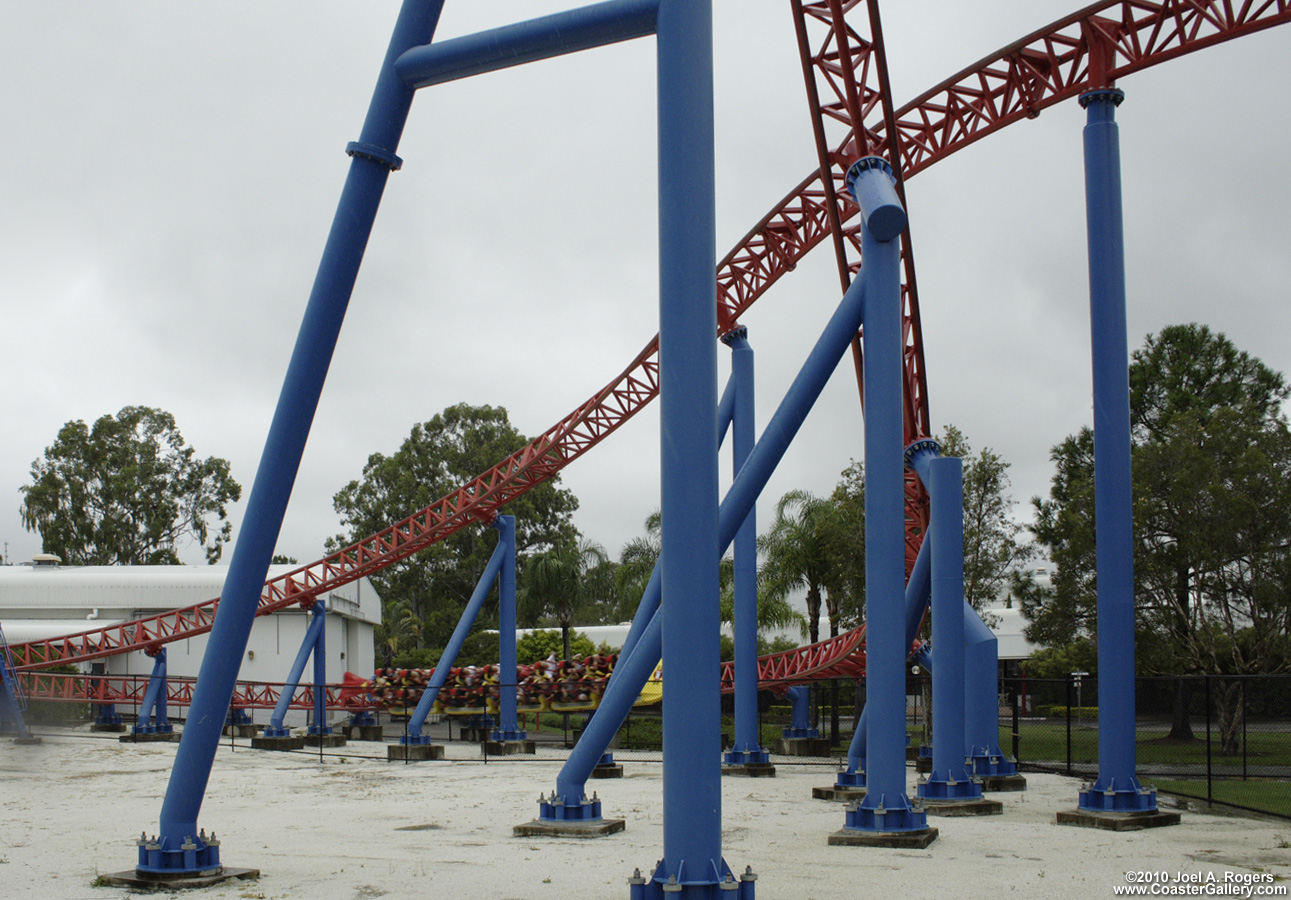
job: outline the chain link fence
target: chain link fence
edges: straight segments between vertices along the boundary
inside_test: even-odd
[[[1141,782],[1154,784],[1161,792],[1291,819],[1291,675],[1244,676],[1202,675],[1178,677],[1141,677],[1136,680],[1136,765]],[[1001,684],[1001,746],[1025,768],[1057,772],[1092,779],[1098,774],[1098,704],[1097,677],[1074,672],[1064,679],[1005,678]]]

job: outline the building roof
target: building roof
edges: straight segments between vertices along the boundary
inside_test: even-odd
[[[56,619],[102,615],[102,620],[124,620],[206,602],[220,596],[229,566],[63,566],[39,564],[0,566],[0,618],[7,622],[38,618]],[[329,611],[379,624],[381,616],[380,598],[369,580],[364,578],[321,595]],[[298,568],[293,565],[276,565],[269,568],[269,578],[275,578]]]

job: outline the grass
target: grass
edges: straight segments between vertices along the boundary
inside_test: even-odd
[[[1291,774],[1291,736],[1285,732],[1251,730],[1246,734],[1245,753],[1221,754],[1217,734],[1212,734],[1209,763],[1214,776],[1210,789],[1213,801],[1291,818],[1291,780],[1241,777],[1244,761],[1248,770],[1267,771],[1265,767],[1285,767]],[[1174,741],[1167,739],[1162,728],[1136,730],[1136,765],[1141,781],[1155,784],[1160,791],[1207,800],[1207,746],[1204,730],[1194,741]],[[1066,721],[1020,722],[1018,753],[1020,761],[1065,764],[1068,758]],[[1081,765],[1098,763],[1098,735],[1096,722],[1072,722],[1070,762]],[[1013,739],[1011,725],[1000,729],[1001,747],[1011,753]]]
[[[1284,781],[1254,780],[1217,780],[1212,781],[1211,796],[1215,802],[1238,806],[1284,816],[1291,817],[1291,785]],[[1159,791],[1202,800],[1207,800],[1207,783],[1204,779],[1161,779],[1154,782]]]
[[[1207,762],[1207,748],[1204,734],[1191,742],[1166,741],[1162,731],[1141,729],[1136,732],[1136,754],[1140,766],[1205,766]],[[1019,754],[1022,761],[1067,760],[1067,735],[1065,721],[1032,723],[1024,721],[1019,728]],[[1245,757],[1249,765],[1291,767],[1291,735],[1284,732],[1252,731],[1247,733]],[[1074,763],[1090,763],[1098,760],[1098,739],[1096,723],[1073,723],[1071,733],[1071,758]],[[1243,753],[1225,754],[1220,752],[1217,735],[1212,735],[1211,758],[1212,765],[1229,767],[1242,765]],[[1012,750],[1012,727],[1002,726],[999,733],[1003,749]]]

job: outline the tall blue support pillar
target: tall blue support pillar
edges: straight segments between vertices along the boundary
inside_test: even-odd
[[[1135,773],[1135,687],[1133,537],[1127,327],[1118,127],[1114,111],[1125,95],[1117,89],[1088,92],[1079,99],[1087,111],[1084,139],[1090,298],[1094,419],[1099,713],[1099,777],[1093,785],[1080,793],[1079,810],[1090,812],[1155,811],[1155,791],[1141,787]]]
[[[844,828],[829,838],[830,843],[874,843],[878,835],[883,843],[890,843],[895,835],[908,844],[925,847],[937,834],[927,825],[926,814],[911,805],[906,792],[905,705],[905,629],[903,389],[899,234],[905,229],[906,215],[896,194],[890,166],[883,160],[870,156],[855,163],[848,173],[848,187],[862,211],[862,263],[869,276],[864,319],[864,382],[865,394],[867,697],[869,713],[866,760],[867,795],[859,805],[848,811]]]
[[[712,0],[660,0],[657,16],[657,64],[660,315],[661,519],[662,657],[672,688],[663,710],[664,748],[664,857],[640,892],[652,897],[715,898],[719,884],[734,882],[721,854],[719,581],[717,421],[716,309],[715,166],[713,125]]]
[[[490,734],[494,742],[524,741],[527,733],[519,730],[517,717],[516,584],[516,525],[514,516],[498,515],[493,523],[499,534],[499,545],[503,554],[499,576],[499,720],[497,728]]]
[[[759,680],[757,644],[758,623],[757,588],[756,506],[753,506],[741,525],[734,540],[734,737],[732,750],[724,755],[723,774],[773,776],[776,769],[770,764],[768,751],[760,747],[757,702]],[[732,470],[735,477],[752,451],[755,441],[754,412],[754,353],[747,339],[747,329],[741,325],[722,338],[732,350],[732,381],[734,388]]]
[[[402,164],[395,154],[415,91],[396,74],[394,62],[407,49],[431,42],[444,0],[404,0],[358,141],[347,146],[350,167],[289,365],[234,549],[206,653],[161,810],[158,834],[151,840],[141,839],[136,873],[142,878],[175,882],[187,877],[221,875],[219,844],[207,840],[197,821],[222,729],[265,579],[329,365],[388,176]]]
[[[326,606],[320,601],[316,601],[314,605],[315,620],[318,624],[317,634],[312,653],[314,681],[313,692],[313,719],[307,729],[307,734],[318,737],[332,735],[332,728],[327,724],[326,715],[327,684],[326,669]]]
[[[932,773],[918,785],[918,796],[932,812],[995,814],[1003,811],[999,801],[986,801],[966,765],[965,622],[963,587],[963,520],[962,459],[940,458],[929,461],[931,566],[932,642],[936,665],[932,668],[933,728],[933,748]]]

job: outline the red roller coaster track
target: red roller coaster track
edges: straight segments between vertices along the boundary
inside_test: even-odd
[[[855,244],[845,227],[857,211],[845,198],[841,176],[860,145],[896,161],[902,178],[912,177],[934,163],[1014,122],[1037,116],[1043,109],[1158,63],[1291,21],[1291,0],[1107,0],[1089,5],[968,67],[897,110],[884,110],[874,78],[880,77],[867,22],[859,25],[861,0],[794,1],[809,98],[817,115],[818,169],[801,182],[720,261],[716,275],[719,331],[728,332],[751,305],[830,234],[845,271],[854,269]],[[615,380],[518,452],[430,506],[345,549],[265,584],[258,615],[296,603],[309,604],[317,595],[384,568],[474,522],[489,521],[507,502],[560,471],[627,421],[658,394],[657,336]],[[103,629],[13,647],[18,670],[33,670],[140,649],[210,631],[218,599],[206,603]],[[855,674],[863,664],[860,631],[761,660],[762,676],[769,680]],[[907,437],[928,432],[927,396],[912,261],[906,244],[906,331]],[[845,125],[844,138],[826,144],[826,122]],[[811,31],[822,28],[826,34],[811,52]],[[911,481],[912,510],[918,510],[917,482]]]

